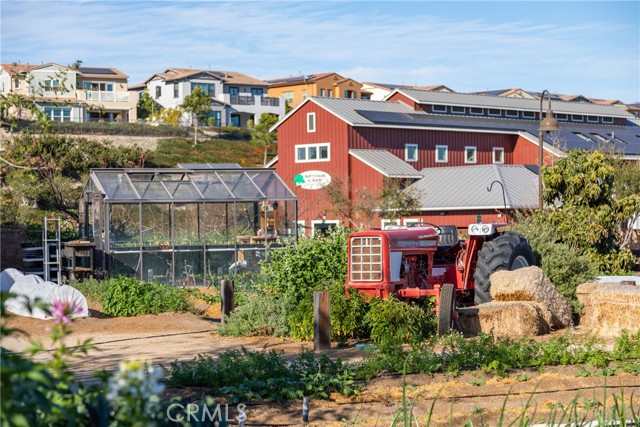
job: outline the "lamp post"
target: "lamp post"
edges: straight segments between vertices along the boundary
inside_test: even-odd
[[[501,181],[497,180],[494,180],[487,189],[488,192],[491,192],[494,184],[499,184],[502,190],[503,202],[505,213],[506,216],[507,214],[507,206],[505,192],[504,187]]]
[[[551,109],[551,98],[548,91],[544,90],[540,97],[540,106],[539,113],[540,123],[538,136],[539,154],[538,164],[539,168],[539,209],[543,209],[542,173],[543,161],[543,132],[557,131],[560,130],[559,126],[554,117],[553,112]],[[548,109],[544,120],[542,119],[543,109],[543,103],[545,94],[547,95],[548,101]]]

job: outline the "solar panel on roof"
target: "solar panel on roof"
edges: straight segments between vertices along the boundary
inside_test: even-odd
[[[225,73],[218,71],[209,71],[209,73],[218,77],[225,77]]]
[[[117,73],[110,69],[106,68],[84,67],[79,67],[78,70],[80,73],[89,74],[96,74],[113,75],[117,74]]]

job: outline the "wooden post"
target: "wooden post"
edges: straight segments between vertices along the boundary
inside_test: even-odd
[[[330,310],[330,297],[329,292],[314,292],[314,351],[331,349],[331,333]]]
[[[620,282],[621,285],[627,285],[636,286],[637,284],[635,280],[625,280]]]
[[[225,317],[229,315],[234,308],[234,284],[233,280],[227,280],[223,279],[221,282],[221,320],[224,325],[225,321]]]

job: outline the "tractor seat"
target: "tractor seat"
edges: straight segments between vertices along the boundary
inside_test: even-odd
[[[457,227],[454,225],[449,225],[445,226],[438,226],[441,230],[439,235],[438,250],[445,250],[450,248],[457,244],[459,240]]]

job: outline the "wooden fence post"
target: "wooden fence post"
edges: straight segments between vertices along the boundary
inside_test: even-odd
[[[223,279],[221,282],[221,321],[223,325],[225,322],[225,317],[229,315],[234,308],[234,284],[233,280],[227,280]]]
[[[314,351],[331,349],[331,332],[330,309],[330,297],[329,292],[314,292]]]

